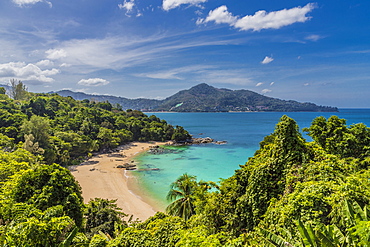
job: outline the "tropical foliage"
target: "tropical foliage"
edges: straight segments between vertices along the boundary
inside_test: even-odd
[[[143,222],[133,221],[118,208],[114,200],[95,199],[84,205],[81,195],[81,190],[68,169],[53,163],[57,162],[65,166],[76,162],[95,150],[108,149],[131,140],[167,140],[189,135],[182,127],[176,128],[153,116],[149,117],[138,111],[123,111],[106,102],[79,101],[54,95],[26,93],[27,98],[15,100],[0,92],[0,246],[174,246],[359,246],[370,246],[370,228],[368,207],[370,198],[370,179],[369,163],[370,129],[362,124],[347,126],[345,120],[334,117],[327,119],[321,117],[314,119],[311,126],[305,129],[314,141],[308,143],[303,137],[295,121],[283,115],[272,134],[267,136],[261,141],[259,150],[229,178],[218,183],[198,181],[194,175],[182,174],[171,186],[168,193],[169,205],[165,214],[160,212]]]
[[[164,246],[368,246],[370,237],[368,218],[369,190],[370,186],[368,166],[369,165],[368,148],[369,142],[364,141],[352,147],[342,141],[343,135],[327,133],[326,137],[319,137],[325,142],[319,143],[314,133],[319,134],[324,132],[311,132],[322,118],[313,120],[312,126],[306,130],[313,138],[313,142],[305,142],[295,121],[284,115],[277,125],[275,131],[261,142],[260,148],[248,162],[240,167],[232,177],[222,181],[218,187],[209,183],[197,182],[195,177],[187,174],[181,175],[171,186],[167,197],[173,200],[166,210],[168,214],[179,217],[177,221],[167,225],[170,229],[165,236],[169,244],[159,237],[157,232],[164,219],[177,219],[160,213],[143,223],[129,226],[112,242],[113,246],[135,246],[133,239],[138,240],[142,246],[156,246],[160,243]],[[330,132],[343,133],[352,140],[358,139],[367,140],[370,136],[369,128],[360,124],[347,127],[344,120],[334,117],[324,121],[340,123],[332,126]],[[343,146],[333,149],[326,149],[321,143],[335,143]],[[340,153],[345,148],[345,153]]]
[[[148,116],[139,111],[133,110],[122,111],[119,106],[114,107],[109,102],[98,102],[87,100],[77,101],[69,97],[62,97],[56,94],[36,94],[27,92],[25,86],[20,82],[12,81],[13,84],[10,91],[11,98],[4,94],[0,94],[0,133],[5,138],[2,142],[8,141],[8,148],[14,148],[18,145],[42,159],[48,164],[57,163],[64,166],[75,164],[95,151],[112,149],[119,145],[132,141],[165,141],[169,140],[182,141],[190,138],[189,133],[180,126],[175,127],[154,116]]]
[[[184,174],[178,178],[175,182],[171,184],[171,188],[166,198],[171,201],[174,200],[166,209],[166,211],[169,215],[178,216],[184,219],[184,220],[188,220],[195,212],[194,207],[194,199],[193,194],[195,193],[196,185],[195,176],[189,176],[188,174]]]

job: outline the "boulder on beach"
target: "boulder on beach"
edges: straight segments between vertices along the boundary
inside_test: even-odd
[[[117,165],[117,168],[123,168],[127,170],[132,170],[136,169],[136,165],[127,163],[123,164]]]

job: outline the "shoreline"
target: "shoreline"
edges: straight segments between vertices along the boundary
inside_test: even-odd
[[[82,190],[82,195],[84,199],[84,203],[88,203],[92,198],[113,199],[117,199],[116,203],[129,218],[132,214],[134,219],[145,220],[152,216],[157,212],[163,210],[158,203],[140,188],[137,178],[128,170],[117,168],[117,165],[128,163],[134,163],[134,158],[138,155],[149,150],[151,146],[159,146],[167,144],[169,142],[134,142],[118,147],[117,151],[95,155],[88,160],[71,169],[72,174],[80,185]]]
[[[161,203],[162,202],[156,200],[140,183],[140,177],[132,174],[132,171],[124,171],[124,176],[128,176],[127,184],[129,192],[152,207],[155,211],[156,212],[164,212],[166,206]]]

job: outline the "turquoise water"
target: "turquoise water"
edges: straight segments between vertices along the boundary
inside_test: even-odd
[[[158,155],[148,154],[143,154],[136,159],[139,164],[139,168],[159,168],[159,170],[154,170],[136,171],[135,174],[139,177],[140,185],[159,202],[164,207],[167,203],[165,197],[169,189],[171,183],[184,173],[186,173],[197,176],[198,180],[213,181],[218,182],[221,178],[225,179],[231,176],[240,164],[244,164],[254,153],[259,148],[259,143],[267,135],[273,132],[276,124],[279,120],[281,116],[285,114],[296,120],[300,128],[309,127],[314,117],[323,116],[327,118],[334,115],[347,119],[347,125],[363,122],[370,127],[370,109],[342,109],[337,113],[300,113],[296,112],[292,113],[270,112],[224,113],[155,113],[155,115],[173,125],[181,125],[186,129],[195,137],[210,137],[219,141],[227,141],[227,144],[221,145],[212,144],[196,145],[186,147],[176,148],[176,153],[162,154]],[[310,140],[309,136],[305,136],[306,140]]]

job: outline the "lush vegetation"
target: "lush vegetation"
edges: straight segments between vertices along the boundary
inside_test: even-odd
[[[120,97],[99,95],[91,95],[63,90],[58,92],[62,95],[67,96],[71,96],[76,99],[95,99],[99,101],[108,101],[114,104],[120,104],[125,109],[129,108],[148,111],[164,111],[187,112],[216,112],[239,111],[280,111],[284,112],[301,111],[335,112],[339,110],[334,107],[319,106],[312,103],[302,103],[290,100],[282,100],[265,96],[248,90],[240,90],[218,89],[203,83],[195,86],[187,90],[183,90],[163,100],[143,99],[129,99]]]
[[[131,140],[144,138],[145,126],[140,132],[118,127],[140,118],[148,123],[164,123],[135,111],[124,112],[106,103],[81,102],[55,95],[36,95],[28,94],[29,100],[13,100],[2,94],[0,148],[0,245],[6,246],[173,246],[370,246],[370,216],[367,208],[370,198],[370,129],[362,124],[347,126],[346,121],[335,116],[326,119],[322,117],[314,119],[311,126],[304,130],[313,138],[312,142],[305,141],[293,119],[283,116],[272,134],[265,137],[256,153],[229,178],[218,183],[198,181],[195,176],[183,174],[170,187],[168,198],[172,200],[164,213],[158,213],[144,222],[133,221],[116,207],[115,201],[96,198],[85,205],[82,201],[81,190],[68,170],[59,165],[48,163],[55,144],[60,148],[76,145],[72,149],[65,148],[71,158],[78,147],[82,148],[84,143],[95,142],[100,149],[112,147],[111,141],[117,138],[113,146],[117,145],[120,131],[130,132]],[[101,127],[110,130],[111,139],[99,135]],[[93,118],[86,120],[84,112],[100,112]],[[51,110],[54,101],[58,101],[58,107]],[[46,103],[38,109],[39,100]],[[95,121],[104,117],[99,126]],[[63,161],[59,156],[54,156],[59,158],[53,161]],[[173,128],[172,137],[177,130]],[[79,141],[77,146],[73,141]],[[89,131],[84,132],[85,126]]]
[[[86,100],[77,101],[70,97],[62,97],[56,94],[36,94],[27,92],[22,82],[13,82],[10,92],[11,98],[4,93],[0,95],[0,133],[11,139],[8,149],[24,148],[48,164],[57,163],[64,166],[77,163],[95,151],[111,149],[128,142],[135,141],[160,141],[173,140],[180,141],[190,138],[188,132],[181,127],[174,127],[154,116],[148,116],[137,110],[122,111],[119,105],[113,105],[108,102],[98,102]]]

